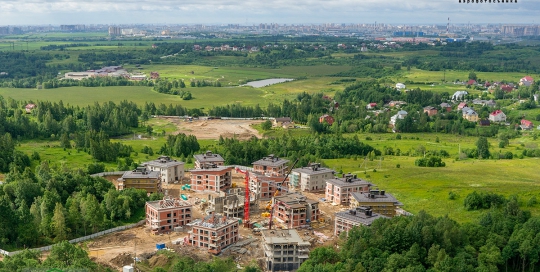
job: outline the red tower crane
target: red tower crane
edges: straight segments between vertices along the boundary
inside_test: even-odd
[[[249,172],[246,170],[242,170],[237,167],[235,169],[236,173],[240,173],[244,174],[245,179],[244,183],[245,187],[245,191],[244,208],[244,221],[243,223],[244,227],[249,227],[249,209],[250,203],[249,176]]]

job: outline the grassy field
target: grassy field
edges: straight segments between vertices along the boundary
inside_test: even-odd
[[[425,210],[430,213],[437,216],[449,215],[452,219],[462,222],[470,222],[476,220],[482,212],[478,211],[466,211],[463,207],[463,199],[470,193],[474,191],[482,191],[498,193],[506,196],[518,195],[522,204],[533,196],[540,197],[540,186],[537,182],[540,178],[540,172],[530,170],[536,168],[540,162],[538,158],[515,160],[476,160],[454,161],[450,159],[445,160],[447,167],[437,168],[425,168],[413,166],[416,158],[410,157],[385,156],[383,161],[369,161],[365,164],[363,160],[346,159],[324,160],[329,167],[346,172],[350,172],[370,181],[378,187],[392,194],[404,204],[404,209],[413,213],[417,213],[421,210]],[[539,205],[529,208],[535,215],[540,215],[540,209]],[[455,192],[459,197],[454,200],[449,200],[449,192]],[[395,167],[400,163],[400,168]],[[372,171],[377,168],[376,172]]]

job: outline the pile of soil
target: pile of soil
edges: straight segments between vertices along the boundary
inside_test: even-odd
[[[162,254],[158,255],[156,255],[149,259],[149,263],[151,267],[161,267],[165,266],[168,262],[168,257]]]
[[[110,260],[110,262],[118,267],[121,267],[132,264],[134,261],[133,262],[133,257],[131,254],[127,253],[123,253],[118,255],[117,256]]]

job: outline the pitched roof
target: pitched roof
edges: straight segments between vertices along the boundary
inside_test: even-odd
[[[503,114],[505,113],[501,110],[497,110],[491,113],[490,114],[490,115],[495,116],[501,114],[502,113]]]
[[[533,78],[530,76],[526,76],[521,79],[519,80],[522,81],[533,81]]]

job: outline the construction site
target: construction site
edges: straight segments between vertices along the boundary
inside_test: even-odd
[[[260,167],[257,172],[248,167],[231,169],[231,186],[224,190],[194,190],[191,172],[186,172],[184,177],[177,183],[163,183],[164,200],[147,203],[147,223],[142,226],[108,235],[87,243],[89,254],[95,261],[120,271],[125,266],[135,266],[136,271],[147,271],[143,268],[163,265],[164,260],[161,254],[156,255],[157,250],[167,250],[181,256],[189,256],[196,260],[207,260],[213,256],[233,257],[239,266],[244,266],[255,260],[264,271],[295,270],[306,259],[310,250],[320,245],[334,245],[337,239],[334,235],[334,214],[347,208],[333,205],[324,201],[324,192],[303,192],[288,183],[290,171],[285,163],[271,155],[258,162],[272,167]],[[281,248],[292,246],[296,251],[290,256],[273,257],[275,253],[270,253],[269,248]],[[272,171],[269,175],[265,170]],[[254,187],[254,182],[260,183]],[[262,191],[268,195],[262,196]]]

